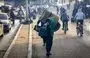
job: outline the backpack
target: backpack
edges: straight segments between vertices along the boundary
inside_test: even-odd
[[[48,36],[47,29],[48,23],[46,23],[42,25],[39,30],[39,36],[42,36],[40,37],[44,36]]]
[[[61,26],[61,25],[58,21],[56,25],[55,24],[54,32],[58,31]]]
[[[69,20],[69,16],[67,14],[63,14],[61,17],[61,20],[64,21],[68,21]]]

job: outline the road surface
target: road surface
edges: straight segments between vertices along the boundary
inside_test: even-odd
[[[89,33],[85,25],[84,30],[84,36],[82,37],[77,36],[76,31],[76,24],[71,24],[69,21],[69,29],[66,35],[64,33],[61,28],[56,32],[55,31],[53,42],[52,52],[51,50],[52,56],[51,54],[50,58],[90,58],[90,31]],[[32,50],[33,51],[32,55],[33,53],[32,58],[46,58],[46,54],[45,47],[43,47],[43,43],[42,38],[41,39],[39,35],[38,37],[38,33],[34,30],[33,31],[33,43],[32,47],[33,45]]]
[[[15,23],[14,27],[13,25],[10,32],[6,34],[5,34],[3,38],[0,38],[0,58],[2,58],[4,54],[8,48],[12,41],[18,29],[19,25],[19,21],[17,20],[16,19]]]

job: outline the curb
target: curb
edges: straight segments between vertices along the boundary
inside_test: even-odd
[[[27,58],[32,58],[32,24],[30,24],[29,29],[29,42],[28,49],[28,53]]]
[[[23,25],[21,25],[18,30],[14,38],[14,39],[7,50],[3,57],[4,58],[8,58],[8,56],[10,52],[11,49],[15,43],[16,40],[18,35],[19,35],[20,30]]]

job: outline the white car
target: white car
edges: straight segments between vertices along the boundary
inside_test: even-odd
[[[0,36],[3,36],[4,34],[3,29],[3,25],[0,21]]]
[[[11,28],[12,23],[10,19],[9,20],[9,16],[5,13],[0,13],[0,21],[2,22],[3,26],[4,33],[9,32]]]

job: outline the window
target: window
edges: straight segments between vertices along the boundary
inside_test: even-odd
[[[3,14],[0,14],[0,19],[6,20],[7,19],[7,15]]]

